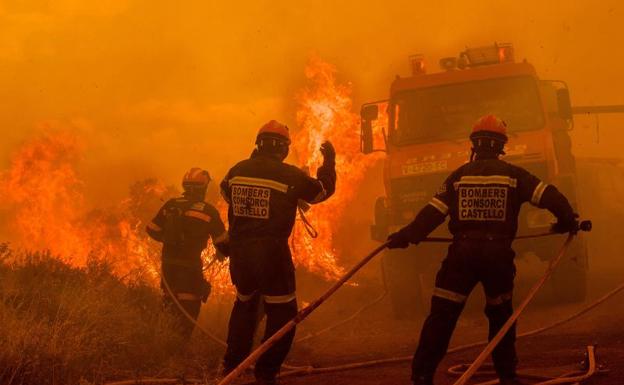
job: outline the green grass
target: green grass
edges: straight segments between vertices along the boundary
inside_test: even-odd
[[[6,244],[0,244],[0,384],[56,384],[103,383],[112,379],[127,379],[149,376],[205,375],[214,367],[221,352],[195,333],[194,341],[186,348],[178,334],[172,317],[162,309],[160,291],[141,281],[122,281],[111,273],[111,269],[105,263],[91,262],[84,268],[73,267],[45,253],[13,255]]]

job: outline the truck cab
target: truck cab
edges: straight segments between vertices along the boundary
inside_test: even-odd
[[[363,105],[361,111],[362,124],[361,147],[364,154],[379,150],[387,152],[384,164],[384,184],[386,195],[377,199],[375,206],[375,223],[370,227],[373,240],[384,241],[389,233],[410,222],[421,208],[427,203],[451,172],[470,160],[471,144],[468,137],[472,124],[482,115],[493,114],[507,122],[509,141],[502,159],[521,166],[546,182],[555,184],[568,198],[575,208],[577,204],[575,159],[572,154],[569,131],[572,127],[572,111],[567,85],[561,81],[540,80],[533,65],[525,61],[515,63],[512,46],[508,44],[495,44],[491,46],[468,49],[457,56],[440,59],[440,71],[427,74],[423,55],[411,56],[412,76],[398,77],[391,83],[389,100]],[[386,277],[392,295],[393,287],[415,282],[416,276],[424,271],[418,265],[426,256],[413,256],[413,254],[444,254],[443,248],[418,245],[418,249],[387,252],[384,258]],[[586,248],[582,240],[577,240],[572,258],[560,270],[571,270],[561,284],[564,288],[559,292],[572,300],[583,299],[585,294],[585,283],[569,292],[569,280],[585,280],[587,261]],[[519,234],[530,234],[546,231],[554,219],[548,211],[525,205],[519,219]],[[518,241],[513,245],[519,255],[530,251],[541,259],[548,259],[553,255],[559,242],[555,239],[542,238],[537,241]],[[383,147],[375,148],[375,136],[383,135]],[[435,235],[449,234],[445,226],[439,226]],[[406,303],[396,303],[395,307],[406,307]],[[385,126],[381,135],[375,128]],[[417,301],[423,296],[415,294]]]

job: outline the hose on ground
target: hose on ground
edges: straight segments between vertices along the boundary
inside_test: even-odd
[[[173,301],[180,312],[199,330],[205,335],[219,345],[223,347],[227,347],[227,343],[223,340],[218,337],[213,333],[207,329],[198,322],[186,311],[177,298],[173,292],[164,276],[162,274],[158,273],[162,280],[164,286],[168,294]],[[287,365],[283,365],[284,368],[291,370],[295,370],[300,369],[299,367]]]
[[[367,309],[382,301],[387,296],[387,285],[384,272],[382,270],[382,278],[384,290],[381,295],[372,301],[366,304],[357,310],[351,315],[340,321],[316,332],[311,333],[294,341],[300,343],[318,336],[334,329],[356,318]],[[171,297],[176,306],[180,311],[195,327],[220,346],[227,347],[227,343],[223,340],[197,322],[183,307],[179,302],[169,285],[167,281],[156,267],[155,270],[161,279],[169,296]],[[318,234],[306,217],[303,209],[299,207],[299,213],[302,220],[307,231],[312,238],[316,238]],[[518,239],[542,237],[554,234],[549,232],[547,233],[520,236],[516,238]],[[433,242],[452,242],[451,238],[442,238],[428,237],[426,241]],[[300,367],[288,365],[283,365],[285,369],[300,370]],[[211,262],[212,264],[216,259]]]
[[[381,263],[381,273],[383,289],[382,293],[372,301],[367,303],[361,307],[349,316],[341,320],[318,331],[310,333],[300,338],[295,340],[295,343],[300,343],[321,335],[347,323],[348,322],[356,318],[366,310],[371,307],[382,301],[386,297],[388,293],[386,277],[385,270],[383,263]]]
[[[329,373],[389,364],[410,362],[413,356],[411,355],[356,362],[342,365],[323,367],[303,367],[283,372],[280,377],[287,377],[299,375],[309,375]],[[549,325],[518,334],[517,338],[522,338],[536,335],[552,329],[572,321],[589,312],[607,301],[624,290],[624,282],[601,297],[574,313]],[[188,384],[195,383],[204,383],[200,380],[196,379],[156,378],[140,378],[140,379],[116,381],[107,383],[104,385],[126,385],[149,384],[176,384],[184,382]],[[454,353],[485,345],[488,341],[480,341],[480,342],[465,344],[449,349],[447,353]]]
[[[207,329],[198,323],[184,308],[179,301],[163,274],[162,275],[157,267],[155,270],[160,278],[167,293],[167,294],[172,300],[180,312],[197,328],[205,335],[216,343],[223,347],[227,347],[227,343],[223,340]]]
[[[335,285],[315,302],[299,313],[298,316],[287,324],[259,347],[232,372],[223,379],[219,384],[224,384],[229,383],[253,363],[258,356],[270,346],[286,332],[304,319],[315,309],[330,296],[364,265],[383,249],[388,245],[384,244],[376,249],[368,255],[349,272]],[[511,324],[516,320],[528,303],[542,286],[545,281],[552,273],[557,264],[561,259],[573,237],[571,233],[558,254],[551,262],[546,272],[542,278],[532,289],[527,297],[516,311],[490,343],[486,344],[486,347],[477,358],[462,375],[456,384],[464,384],[476,371],[483,362],[486,354],[489,354],[495,345],[506,332]],[[329,370],[333,367],[323,368],[300,367],[302,368],[295,368],[283,374],[294,373],[309,373]],[[179,308],[188,319],[199,327],[198,323],[185,311],[169,287],[167,281],[162,279],[170,295]],[[357,365],[366,364],[367,362],[343,365],[338,368],[347,368],[362,367]],[[591,223],[587,222],[589,225],[588,232],[591,228]],[[200,329],[203,331],[210,333],[206,330]]]
[[[568,249],[576,233],[570,232],[564,243],[559,250],[555,257],[551,259],[547,268],[543,275],[531,288],[526,296],[517,307],[513,313],[491,339],[466,370],[453,385],[465,385],[493,351],[513,325],[545,283],[552,275]],[[591,229],[591,222],[587,222],[589,231]]]
[[[337,291],[359,271],[388,246],[388,241],[373,250],[358,262],[322,295],[309,305],[299,311],[295,317],[284,325],[272,335],[263,342],[253,351],[234,369],[221,380],[217,385],[226,385],[231,383],[249,367],[257,361],[263,354],[288,333],[296,327],[296,325],[303,321]]]
[[[369,367],[379,365],[395,363],[411,362],[413,355],[404,356],[357,362],[343,365],[315,368],[311,367],[307,369],[305,368],[284,372],[280,377],[284,377],[301,374],[316,374]],[[583,315],[602,304],[624,290],[624,282],[617,287],[578,311],[568,316],[549,325],[518,334],[517,338],[522,338],[536,335],[570,322]],[[449,349],[446,353],[454,353],[486,345],[487,341],[472,343],[462,345]]]
[[[533,384],[534,385],[576,384],[587,379],[592,376],[598,371],[596,363],[595,352],[595,346],[586,346],[587,364],[587,369],[584,371],[574,371],[565,373],[556,377],[535,374],[519,371],[517,374],[519,378],[522,378],[541,381]],[[449,368],[448,373],[452,375],[459,376],[464,374],[469,365],[465,364],[461,364]],[[491,370],[480,370],[475,372],[474,376],[493,375],[497,374],[491,369],[491,365],[484,366]],[[477,383],[476,385],[494,385],[499,383],[498,379]]]

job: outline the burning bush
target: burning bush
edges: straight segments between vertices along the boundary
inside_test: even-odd
[[[366,173],[381,156],[365,156],[360,151],[359,115],[353,111],[350,84],[340,84],[336,78],[336,67],[313,56],[306,67],[305,72],[308,83],[297,95],[298,108],[296,116],[299,130],[294,134],[292,147],[296,156],[305,162],[304,166],[312,170],[320,166],[322,159],[318,150],[323,141],[331,140],[337,150],[336,166],[337,176],[337,187],[334,196],[322,204],[312,207],[308,213],[308,219],[318,231],[319,237],[315,239],[310,238],[301,222],[295,227],[292,241],[295,263],[309,271],[320,275],[327,279],[336,279],[344,272],[336,249],[335,238],[337,231],[344,219],[345,209],[357,194]]]

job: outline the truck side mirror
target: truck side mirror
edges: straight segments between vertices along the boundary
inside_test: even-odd
[[[363,106],[360,113],[361,119],[361,149],[362,153],[367,154],[371,154],[374,150],[374,144],[373,129],[372,122],[377,120],[379,113],[379,109],[377,104],[369,104]]]
[[[379,109],[378,105],[376,104],[370,104],[366,105],[363,105],[360,113],[362,120],[364,120],[373,121],[378,119]]]
[[[573,119],[573,116],[571,104],[569,90],[566,88],[557,89],[557,94],[558,112],[560,117],[565,120],[568,121]]]
[[[373,136],[372,121],[368,120],[361,120],[361,152],[365,154],[369,154],[373,152]]]

